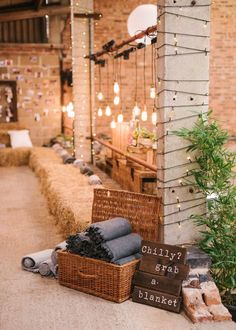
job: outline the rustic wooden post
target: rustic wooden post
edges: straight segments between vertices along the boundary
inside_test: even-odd
[[[193,242],[199,235],[199,230],[190,218],[191,214],[204,214],[206,210],[205,200],[202,195],[198,193],[190,183],[192,179],[188,174],[190,169],[197,165],[186,152],[188,143],[182,139],[175,136],[172,132],[182,127],[191,128],[196,121],[198,114],[204,113],[208,111],[209,68],[210,0],[158,0],[158,5],[157,70],[157,113],[158,117],[157,132],[159,140],[157,154],[157,177],[158,193],[163,199],[161,219],[161,226],[160,241],[171,244]]]
[[[77,158],[82,158],[84,161],[91,162],[91,144],[92,126],[91,105],[92,99],[91,95],[93,88],[91,85],[91,81],[90,76],[92,68],[89,60],[84,58],[91,51],[90,47],[91,35],[93,33],[90,21],[86,16],[83,18],[76,16],[76,14],[84,14],[93,12],[93,0],[81,0],[79,1],[71,0],[71,18],[72,52],[72,62],[73,84],[73,102],[75,115],[74,122],[74,132],[75,154]]]

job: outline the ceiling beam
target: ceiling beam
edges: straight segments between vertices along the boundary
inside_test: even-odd
[[[34,9],[34,1],[32,2],[24,2],[22,3],[9,5],[3,6],[0,7],[0,13],[2,14],[12,12],[25,10],[29,10]]]
[[[70,12],[70,6],[64,6],[58,5],[60,6],[52,6],[44,7],[38,10],[39,11],[31,10],[23,10],[19,12],[15,12],[3,13],[0,12],[0,22],[5,22],[10,21],[27,19],[39,17],[42,17],[46,15],[51,16],[62,15],[71,13]]]
[[[44,0],[36,0],[35,3],[35,9],[38,11],[42,5]]]

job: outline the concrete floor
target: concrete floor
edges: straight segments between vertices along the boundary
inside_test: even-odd
[[[216,330],[220,329],[229,330],[236,329],[236,323],[229,322],[194,325],[182,314],[179,315],[129,301],[119,304],[110,302],[60,286],[55,279],[42,278],[39,274],[34,274],[21,270],[20,263],[21,257],[28,253],[51,247],[62,240],[54,224],[53,218],[48,213],[45,199],[40,193],[37,179],[28,167],[19,167],[15,168],[0,168],[0,203],[1,207],[0,216],[0,258],[1,262],[0,271],[0,330],[46,330],[50,329],[61,330],[111,330],[115,329],[124,330],[149,330],[153,329],[164,330]]]

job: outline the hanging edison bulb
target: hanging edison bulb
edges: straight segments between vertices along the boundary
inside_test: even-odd
[[[110,116],[111,114],[111,109],[109,105],[107,105],[105,110],[105,114],[106,116]]]
[[[118,105],[120,102],[120,98],[117,94],[114,98],[114,105]]]
[[[155,108],[152,113],[152,124],[155,125],[156,125],[157,121],[157,114],[155,110]]]
[[[145,104],[144,107],[144,108],[142,112],[141,113],[141,120],[143,121],[147,121],[148,114],[147,113],[147,108]]]
[[[137,104],[137,103],[136,101],[134,108],[133,109],[133,113],[135,117],[140,115],[141,110],[140,109]]]
[[[118,94],[120,90],[119,83],[116,81],[114,81],[114,84],[113,89],[115,94]]]
[[[101,108],[102,107],[99,107],[98,111],[98,115],[100,118],[103,114],[103,112]]]
[[[112,129],[116,128],[116,123],[114,119],[113,119],[110,124],[110,126]]]
[[[156,93],[156,91],[154,85],[151,85],[150,90],[150,97],[151,99],[155,99]]]
[[[98,100],[101,101],[103,100],[103,95],[101,91],[100,91],[97,96]]]
[[[117,121],[120,123],[123,122],[123,115],[121,112],[117,117]]]

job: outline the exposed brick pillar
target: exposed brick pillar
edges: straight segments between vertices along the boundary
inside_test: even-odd
[[[193,180],[188,174],[189,170],[196,165],[189,157],[186,151],[189,142],[175,136],[171,132],[182,127],[191,128],[196,121],[199,113],[207,112],[208,108],[209,52],[209,40],[210,28],[209,17],[210,11],[209,0],[158,0],[158,28],[157,49],[158,101],[158,119],[157,130],[159,139],[157,161],[158,194],[163,198],[160,239],[166,243],[174,244],[192,242],[199,236],[199,230],[190,218],[191,214],[204,214],[206,209],[205,201],[202,195],[196,192],[192,185],[186,181]]]
[[[89,63],[88,59],[84,59],[84,55],[89,54],[90,33],[89,18],[82,18],[74,17],[74,13],[84,13],[93,12],[93,0],[71,0],[71,18],[72,52],[72,62],[73,84],[73,100],[75,116],[74,124],[75,154],[77,158],[81,158],[88,162],[91,161],[91,127],[92,120],[90,114],[90,80]]]

